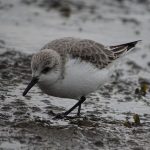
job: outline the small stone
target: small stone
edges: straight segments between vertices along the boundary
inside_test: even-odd
[[[102,141],[96,141],[94,144],[98,147],[103,147],[104,145]]]
[[[135,94],[140,94],[140,89],[138,88],[135,89]]]

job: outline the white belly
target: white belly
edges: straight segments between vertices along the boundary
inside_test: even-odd
[[[53,86],[45,87],[47,88],[46,93],[50,95],[58,97],[71,98],[78,98],[86,95],[97,90],[99,86],[103,85],[109,78],[109,73],[107,69],[102,69],[100,70],[95,67],[89,63],[82,61],[81,63],[79,60],[75,59],[68,59],[70,60],[66,63],[65,70],[64,80],[58,80]]]

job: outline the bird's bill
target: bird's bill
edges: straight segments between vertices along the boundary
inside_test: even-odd
[[[33,77],[31,81],[26,88],[23,93],[23,96],[25,96],[32,87],[38,82],[38,78]]]

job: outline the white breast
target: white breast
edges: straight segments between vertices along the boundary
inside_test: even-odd
[[[89,63],[82,61],[82,62],[76,59],[69,59],[65,67],[65,72],[64,79],[57,82],[51,87],[49,87],[49,91],[48,94],[53,96],[69,98],[76,98],[87,95],[88,94],[98,89],[98,87],[105,83],[108,79],[109,78],[109,74],[107,69],[98,69]]]

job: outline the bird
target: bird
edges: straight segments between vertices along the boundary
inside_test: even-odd
[[[107,82],[110,77],[111,68],[118,58],[122,58],[120,57],[130,50],[133,49],[140,40],[135,41],[123,44],[112,46],[105,46],[99,43],[92,40],[69,37],[63,37],[65,38],[56,39],[50,42],[45,45],[35,54],[33,54],[31,61],[32,78],[30,82],[27,86],[23,93],[24,97],[32,87],[37,84],[42,91],[47,94],[51,96],[63,98],[74,99],[79,100],[70,109],[62,113],[57,114],[54,118],[61,119],[68,116],[74,109],[78,107],[77,116],[80,116],[81,104],[86,100],[86,96],[91,93],[96,91],[101,86],[106,82]]]

